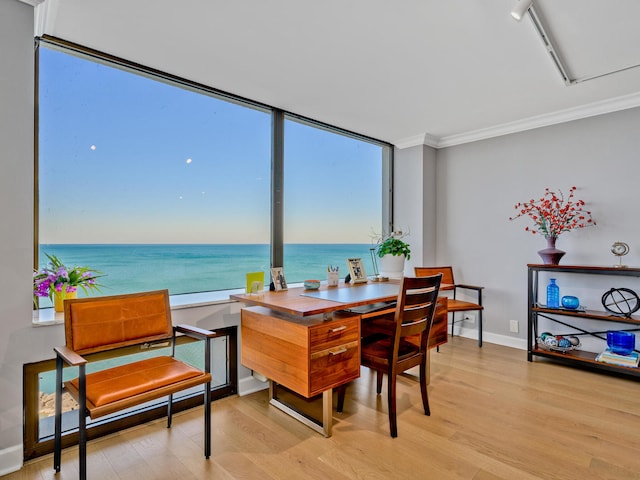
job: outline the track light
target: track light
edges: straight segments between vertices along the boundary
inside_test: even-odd
[[[531,6],[534,0],[519,0],[511,12],[512,17],[519,22]]]

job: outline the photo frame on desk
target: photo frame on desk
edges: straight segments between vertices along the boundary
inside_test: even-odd
[[[352,283],[367,283],[367,278],[362,260],[361,258],[348,258],[347,263]]]
[[[264,272],[250,272],[246,274],[246,294],[258,294],[264,292]]]
[[[271,269],[271,274],[273,285],[276,291],[283,291],[288,289],[283,270],[283,267],[276,267]]]

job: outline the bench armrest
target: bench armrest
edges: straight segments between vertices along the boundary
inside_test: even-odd
[[[177,332],[196,339],[204,341],[204,369],[206,373],[210,373],[211,359],[211,339],[217,336],[216,332],[185,324],[181,324],[173,327],[173,333],[174,339],[172,349],[172,356],[175,356],[175,345],[176,347],[175,337]]]
[[[72,350],[65,346],[60,346],[58,347],[54,347],[54,351],[55,351],[58,357],[65,361],[68,365],[72,366],[76,366],[83,365],[87,364],[87,360],[83,357]]]
[[[461,288],[475,290],[479,291],[485,288],[481,286],[470,285],[468,284],[456,284],[455,287],[457,288]]]
[[[174,326],[174,332],[178,332],[194,338],[200,339],[213,338],[217,336],[217,333],[214,331],[204,329],[190,325],[184,324]]]
[[[455,299],[455,294],[459,288],[461,289],[472,290],[476,292],[478,300],[477,303],[482,306],[482,291],[485,287],[471,285],[467,284],[456,284],[454,290],[454,297]]]

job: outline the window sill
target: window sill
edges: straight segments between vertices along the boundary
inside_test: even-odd
[[[245,289],[240,289],[226,290],[176,295],[170,296],[170,305],[172,310],[184,309],[233,302],[229,298],[230,294],[244,293]],[[53,308],[38,309],[33,311],[32,326],[39,327],[47,326],[51,325],[64,324],[64,312],[54,312]]]

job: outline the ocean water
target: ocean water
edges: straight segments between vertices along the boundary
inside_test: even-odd
[[[45,254],[55,255],[67,266],[86,266],[105,274],[99,279],[101,295],[111,295],[168,288],[171,295],[240,288],[244,288],[246,272],[265,271],[265,282],[269,282],[270,250],[269,244],[253,244],[247,245],[227,244],[40,244],[40,266],[45,266],[48,261]],[[348,272],[346,258],[362,258],[366,273],[371,276],[374,272],[371,257],[371,244],[285,244],[284,249],[284,272],[287,283],[295,283],[310,279],[326,280],[328,265],[339,266],[342,279]],[[41,301],[41,307],[49,306],[50,302],[46,298]],[[79,289],[78,297],[85,296]]]

